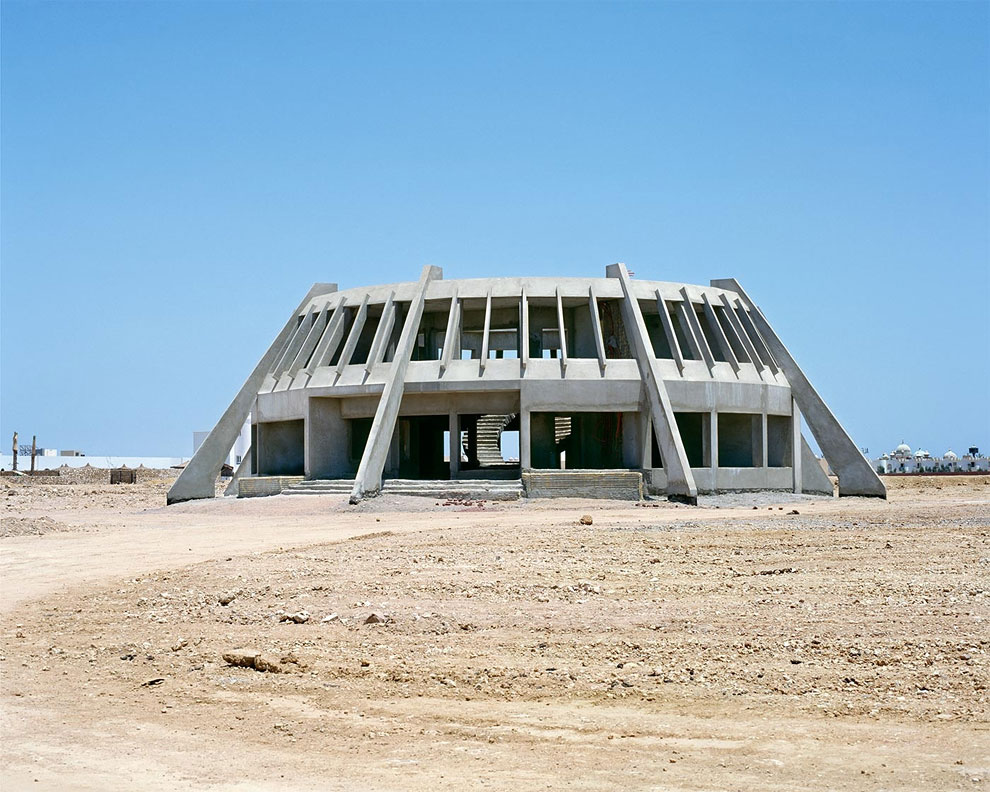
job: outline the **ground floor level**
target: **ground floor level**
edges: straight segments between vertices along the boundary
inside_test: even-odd
[[[664,461],[649,413],[636,404],[527,404],[518,391],[472,393],[406,394],[395,421],[382,473],[384,479],[519,479],[524,471],[641,471],[646,492],[662,493],[667,485]],[[789,402],[768,406],[765,400],[756,409],[734,406],[675,410],[676,428],[700,492],[777,489],[831,493],[831,484],[802,438]],[[381,429],[374,424],[377,399],[306,396],[296,400],[292,411],[258,408],[252,428],[252,451],[241,476],[299,476],[312,480],[354,478],[370,438]]]

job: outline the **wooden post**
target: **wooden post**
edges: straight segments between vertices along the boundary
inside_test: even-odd
[[[32,437],[31,465],[30,471],[33,476],[35,469],[36,443],[36,435]]]
[[[18,443],[18,435],[16,431],[13,434],[12,446],[13,466],[13,471],[17,471]]]

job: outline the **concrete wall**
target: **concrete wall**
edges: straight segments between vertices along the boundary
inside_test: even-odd
[[[258,461],[258,475],[263,476],[303,476],[305,469],[305,420],[298,420],[261,422],[257,423]]]
[[[306,447],[305,476],[310,479],[353,478],[357,465],[350,462],[348,451],[349,446],[348,423],[341,415],[341,400],[328,398],[313,398],[308,400],[308,415],[306,424],[307,440]]]

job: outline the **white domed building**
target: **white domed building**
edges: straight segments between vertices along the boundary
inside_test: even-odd
[[[972,473],[990,472],[990,460],[986,455],[980,456],[978,448],[972,448],[969,453],[960,458],[953,450],[948,450],[940,457],[933,457],[928,450],[920,448],[914,452],[909,445],[902,441],[891,453],[882,455],[872,463],[879,474],[909,474],[974,472]]]

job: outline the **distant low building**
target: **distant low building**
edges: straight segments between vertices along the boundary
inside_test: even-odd
[[[225,463],[236,470],[247,454],[251,445],[251,418],[250,413],[228,455]],[[209,435],[208,431],[193,431],[193,454],[195,454]]]
[[[928,450],[922,449],[912,450],[910,446],[903,441],[893,451],[884,454],[872,461],[878,473],[885,474],[936,473],[971,472],[990,472],[990,457],[980,454],[977,447],[970,447],[967,453],[960,456],[950,449],[940,456],[932,455]]]

